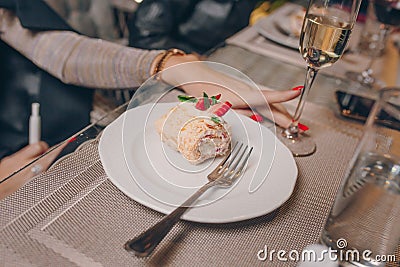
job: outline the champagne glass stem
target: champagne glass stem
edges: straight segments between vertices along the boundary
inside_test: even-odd
[[[305,101],[310,91],[312,85],[318,72],[318,70],[308,66],[305,80],[304,87],[302,90],[298,104],[294,115],[291,123],[289,127],[283,133],[286,138],[292,138],[290,139],[297,138],[298,136],[299,131],[298,128],[298,122],[300,118],[303,111],[305,105]]]
[[[373,52],[371,53],[370,54],[370,59],[368,65],[364,71],[363,70],[360,76],[359,81],[366,85],[371,85],[375,83],[376,81],[374,77],[373,76],[373,71],[372,67],[376,60],[378,56],[378,54]],[[380,34],[379,40],[381,40],[381,42],[386,42],[388,34],[389,34],[390,28],[388,25],[382,24],[380,27],[379,36]]]
[[[376,57],[375,55],[370,56],[370,57],[368,65],[365,70],[364,69],[360,75],[359,81],[366,85],[370,85],[374,83],[375,82],[375,78],[371,75],[373,75],[373,71],[372,67],[375,61]]]
[[[305,99],[306,99],[310,91],[312,85],[318,72],[318,70],[308,66],[305,80],[304,87],[301,94],[297,108],[293,117],[293,121],[298,121],[301,115],[304,108],[305,103]]]
[[[371,74],[373,73],[372,67],[375,61],[376,57],[375,55],[374,55],[370,57],[369,62],[365,70],[363,71],[368,73]]]

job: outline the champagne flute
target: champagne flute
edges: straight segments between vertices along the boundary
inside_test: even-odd
[[[282,132],[280,139],[292,152],[296,156],[305,156],[313,154],[316,150],[316,145],[310,136],[300,133],[298,123],[305,105],[305,100],[308,94],[318,72],[322,68],[329,67],[339,59],[344,52],[359,11],[361,0],[310,0],[303,23],[300,39],[300,52],[307,64],[307,71],[304,85],[292,122],[289,127]]]
[[[346,75],[351,80],[360,82],[363,85],[370,88],[376,88],[378,89],[384,87],[384,83],[376,79],[373,75],[372,67],[376,58],[382,54],[390,31],[393,26],[400,26],[400,0],[370,0],[369,3],[367,13],[367,20],[362,32],[359,44],[361,54],[367,54],[370,58],[369,63],[366,69],[360,73],[356,72],[347,72]]]

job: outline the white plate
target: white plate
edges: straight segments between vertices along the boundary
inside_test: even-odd
[[[294,49],[299,49],[299,37],[291,36],[287,34],[290,24],[290,16],[298,11],[303,8],[299,5],[290,3],[288,3],[278,9],[274,12],[264,18],[260,19],[254,26],[258,33],[263,36],[275,42]]]
[[[144,105],[127,111],[105,129],[100,139],[99,150],[101,160],[104,168],[110,180],[123,192],[129,197],[142,204],[157,211],[167,214],[184,201],[202,185],[207,182],[206,176],[222,159],[210,160],[195,166],[190,164],[177,152],[162,143],[154,127],[154,121],[177,103],[160,103],[155,105],[151,104]],[[210,189],[196,202],[196,206],[186,212],[182,218],[186,220],[208,223],[224,223],[245,220],[270,213],[284,203],[290,196],[294,188],[297,177],[297,167],[291,153],[275,136],[268,128],[230,110],[224,117],[232,128],[232,140],[241,141],[254,147],[249,163],[244,174],[231,190],[216,188]]]

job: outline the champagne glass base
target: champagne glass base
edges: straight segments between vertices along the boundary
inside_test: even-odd
[[[279,134],[278,133],[278,137],[281,142],[288,147],[291,152],[292,152],[293,156],[299,157],[303,156],[307,156],[311,155],[316,152],[316,145],[312,138],[306,135],[302,135],[297,138],[290,138],[286,137],[283,133]]]
[[[354,81],[359,83],[363,86],[369,89],[379,89],[385,87],[385,84],[381,81],[377,79],[372,76],[366,71],[362,72],[364,73],[350,71],[345,73],[346,76],[349,80]]]

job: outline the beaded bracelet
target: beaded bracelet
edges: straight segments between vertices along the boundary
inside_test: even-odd
[[[170,49],[165,52],[158,61],[153,71],[152,75],[154,75],[160,72],[164,69],[166,61],[172,56],[177,55],[185,55],[187,54],[183,51],[175,48],[174,49]]]

